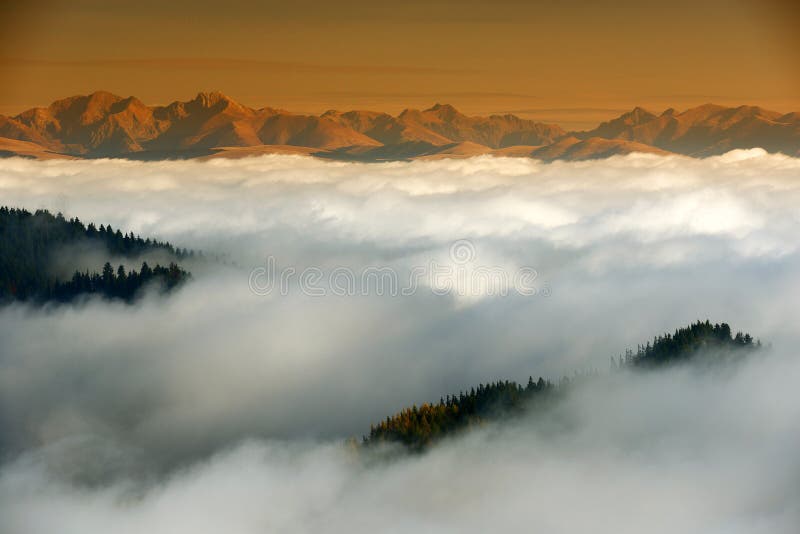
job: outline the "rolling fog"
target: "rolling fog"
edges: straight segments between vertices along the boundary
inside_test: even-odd
[[[169,298],[148,293],[136,306],[93,300],[72,306],[38,309],[16,303],[0,310],[0,512],[3,532],[277,532],[362,531],[486,532],[509,528],[555,532],[613,532],[792,533],[800,522],[800,413],[798,341],[800,286],[800,160],[755,149],[702,160],[636,155],[591,162],[544,164],[533,160],[481,158],[412,163],[350,164],[283,156],[204,162],[50,161],[0,160],[1,204],[54,211],[224,257],[186,263],[195,279]],[[426,455],[376,463],[362,461],[341,442],[401,408],[497,379],[558,378],[585,369],[598,369],[603,377],[574,393],[549,417],[491,426],[439,445]],[[250,286],[251,273],[272,256],[282,270],[388,267],[404,276],[419,265],[456,263],[450,247],[465,239],[475,250],[467,268],[535,269],[536,295],[449,291],[425,281],[410,295],[309,296],[295,287],[285,294],[256,295]],[[717,373],[679,369],[646,376],[607,375],[609,357],[692,321],[707,318],[750,333],[773,346],[765,355]]]

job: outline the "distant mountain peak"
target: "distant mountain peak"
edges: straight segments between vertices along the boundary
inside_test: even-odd
[[[395,116],[383,112],[364,110],[330,110],[322,114],[293,113],[271,108],[255,109],[241,105],[220,91],[199,92],[191,101],[175,101],[165,106],[148,106],[133,96],[123,98],[105,90],[57,100],[46,107],[32,108],[13,117],[0,117],[0,148],[0,154],[42,153],[42,157],[52,155],[86,157],[132,157],[153,158],[214,156],[220,151],[238,147],[236,154],[260,154],[280,149],[341,159],[384,160],[424,157],[465,157],[478,154],[525,155],[547,159],[583,159],[635,152],[672,153],[705,157],[738,148],[761,147],[768,151],[800,156],[800,113],[777,113],[755,106],[727,107],[709,104],[678,112],[670,108],[659,115],[639,106],[586,132],[566,132],[561,127],[512,115],[471,116],[458,111],[454,106],[439,102],[424,110],[410,108]]]
[[[681,115],[688,116],[706,117],[723,111],[727,109],[734,109],[723,106],[711,103],[707,103],[696,107],[688,109],[681,113]]]
[[[122,100],[122,97],[108,91],[102,90],[98,90],[88,95],[88,99],[91,101],[110,100]]]
[[[212,91],[208,92],[199,92],[193,101],[204,108],[210,108],[215,106],[222,102],[229,104],[236,104],[233,100],[223,93],[219,91]]]
[[[429,112],[435,112],[439,116],[445,118],[450,119],[461,114],[453,105],[447,104],[436,103],[435,105],[424,111]]]
[[[627,119],[631,119],[633,123],[638,124],[654,119],[656,115],[642,107],[638,106],[631,111],[622,116]]]
[[[87,110],[96,110],[100,108],[106,107],[122,100],[122,97],[109,92],[100,90],[87,95],[77,95],[57,100],[52,103],[48,108],[56,112],[77,107]]]

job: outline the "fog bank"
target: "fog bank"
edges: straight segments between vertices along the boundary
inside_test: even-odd
[[[148,294],[136,306],[93,300],[72,306],[38,309],[19,304],[0,309],[0,513],[8,532],[95,531],[216,531],[225,526],[233,532],[346,530],[478,532],[505,526],[559,532],[589,531],[788,532],[797,524],[800,468],[792,448],[798,441],[797,357],[800,289],[800,160],[750,149],[703,160],[638,155],[575,163],[489,158],[404,163],[352,164],[284,156],[203,162],[49,161],[0,159],[0,203],[30,209],[42,208],[226,257],[228,261],[190,264],[195,279],[168,299]],[[609,357],[699,318],[726,322],[774,344],[773,357],[719,377],[674,372],[633,382],[619,376],[571,400],[562,416],[577,423],[567,431],[545,432],[534,423],[485,430],[421,456],[382,466],[363,467],[340,443],[401,408],[496,379],[552,378],[586,368],[607,369]],[[388,268],[404,275],[421,265],[496,267],[505,272],[535,269],[537,294],[441,291],[425,282],[409,295],[311,296],[297,290],[260,296],[251,290],[250,276],[271,255],[282,270]],[[464,264],[450,250],[459,239],[469,243],[473,254]]]

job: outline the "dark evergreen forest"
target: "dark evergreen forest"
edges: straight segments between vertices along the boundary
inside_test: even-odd
[[[490,382],[440,399],[438,403],[428,403],[404,409],[371,427],[369,434],[363,437],[364,445],[369,446],[384,442],[398,443],[412,450],[422,450],[438,440],[461,430],[490,421],[546,408],[577,383],[597,375],[597,371],[577,373],[572,378],[562,377],[557,384],[540,377],[536,381],[531,376],[525,386],[512,381]],[[653,342],[638,346],[637,351],[629,350],[622,356],[611,358],[611,371],[623,369],[638,371],[660,368],[693,360],[699,357],[717,360],[743,356],[761,347],[760,341],[754,341],[751,336],[740,332],[733,336],[729,324],[712,324],[708,321],[698,321],[686,327],[654,338]]]
[[[17,300],[37,302],[69,302],[82,295],[96,294],[104,297],[132,302],[146,284],[159,284],[164,292],[174,289],[189,278],[191,274],[179,266],[178,261],[194,256],[195,252],[177,248],[168,243],[139,237],[102,224],[98,227],[91,223],[86,225],[77,218],[65,219],[61,213],[54,215],[46,210],[38,210],[32,213],[24,209],[0,207],[0,304]],[[51,274],[55,253],[68,245],[96,245],[110,256],[123,257],[132,261],[146,253],[160,251],[172,259],[168,265],[149,266],[145,261],[138,270],[127,271],[123,265],[113,266],[107,261],[100,272],[76,271],[67,279],[59,279]]]

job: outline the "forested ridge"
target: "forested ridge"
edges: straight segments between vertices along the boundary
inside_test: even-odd
[[[96,226],[92,223],[86,225],[77,218],[65,219],[61,213],[53,214],[46,210],[29,211],[10,207],[0,207],[0,303],[21,300],[40,302],[54,301],[68,302],[81,295],[92,294],[132,301],[144,285],[159,282],[165,291],[173,289],[189,278],[191,274],[179,266],[178,261],[194,256],[195,252],[175,247],[169,243],[135,236],[132,232],[125,234],[109,225]],[[107,261],[100,272],[76,271],[70,276],[62,279],[52,275],[54,255],[65,247],[85,244],[96,245],[110,256],[122,257],[134,261],[146,253],[161,252],[171,259],[170,264],[150,266],[144,261],[139,269],[127,271],[123,265],[113,266]]]
[[[597,376],[597,370],[575,374],[572,378],[564,376],[556,384],[539,376],[537,381],[531,376],[525,386],[509,380],[481,384],[466,391],[440,398],[439,403],[427,403],[406,408],[370,428],[369,434],[363,437],[363,445],[368,446],[386,442],[401,444],[412,450],[421,450],[442,438],[470,427],[498,419],[545,408],[576,383]],[[714,324],[707,321],[699,321],[670,333],[655,337],[653,341],[639,346],[636,351],[628,350],[617,358],[611,357],[611,371],[623,369],[638,371],[658,368],[689,361],[701,356],[713,360],[742,356],[762,346],[748,334],[739,332],[734,336],[728,323]]]

